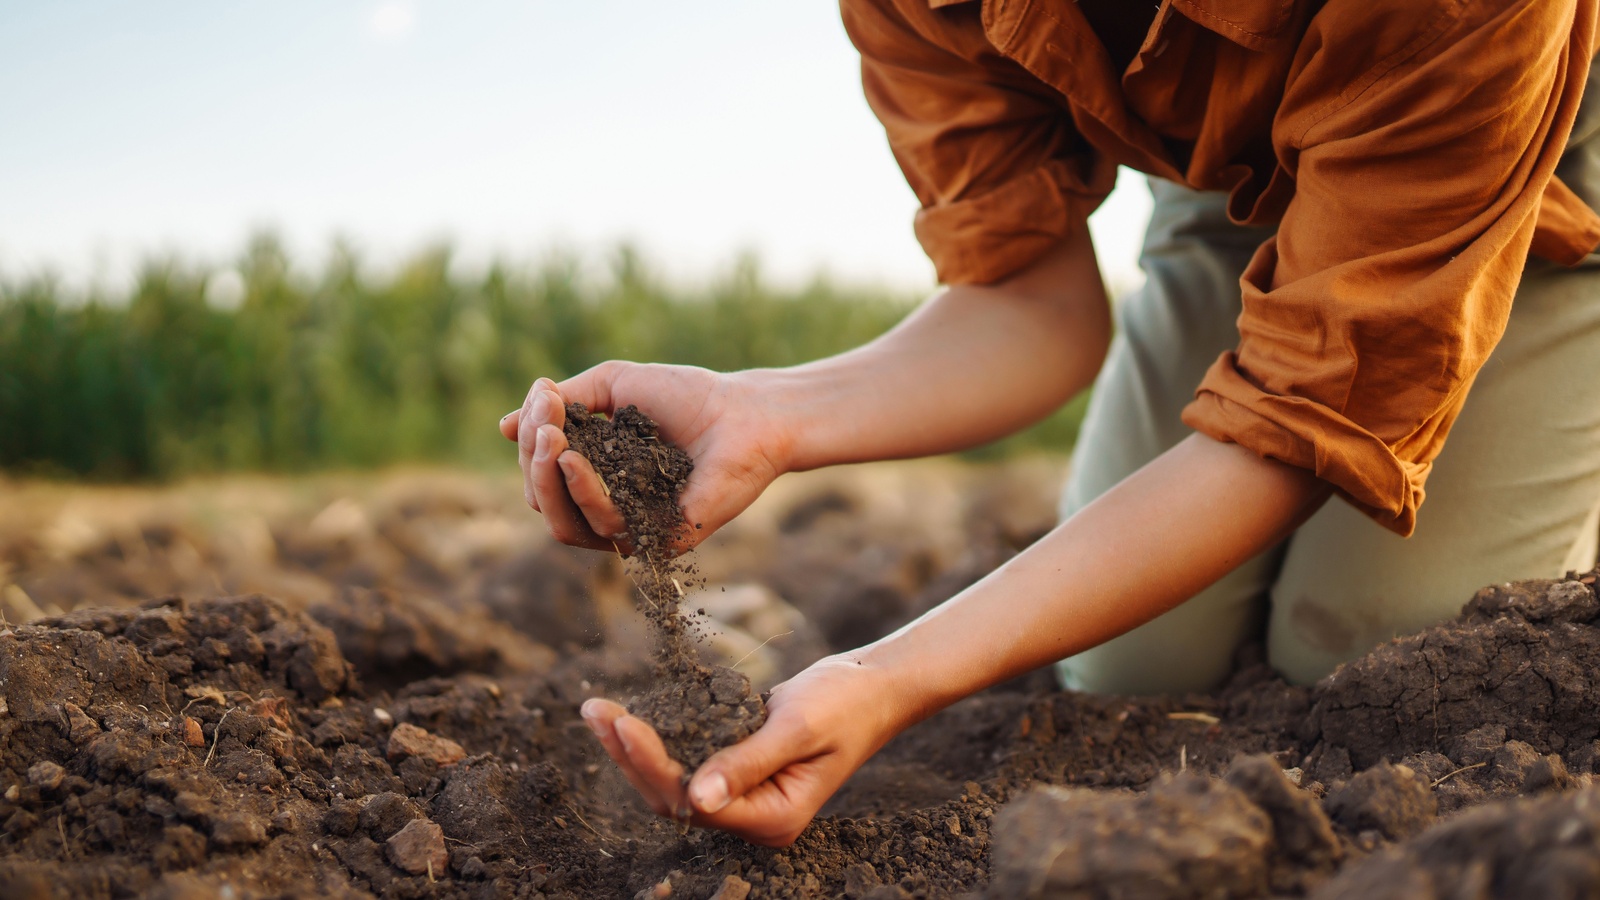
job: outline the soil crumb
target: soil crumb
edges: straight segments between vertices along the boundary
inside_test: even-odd
[[[661,439],[657,424],[631,404],[618,410],[612,419],[591,414],[585,406],[575,403],[567,406],[565,432],[569,445],[592,464],[628,528],[627,534],[609,536],[632,549],[626,568],[640,591],[640,608],[655,632],[657,684],[630,704],[630,712],[655,728],[670,754],[691,774],[712,754],[753,734],[765,722],[765,704],[754,695],[748,678],[733,669],[701,663],[693,647],[696,625],[680,607],[687,590],[700,584],[688,554],[676,555],[676,547],[688,526],[679,500],[694,467],[691,458],[681,449]]]

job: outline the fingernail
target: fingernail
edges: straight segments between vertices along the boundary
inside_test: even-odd
[[[695,804],[704,812],[710,814],[719,812],[729,804],[730,800],[728,783],[722,773],[711,773],[705,777],[697,780],[691,790]]]
[[[535,396],[532,409],[535,419],[541,423],[548,420],[550,409],[549,396],[547,392],[541,391]]]
[[[549,446],[549,439],[542,427],[536,432],[535,451],[535,460],[542,461],[547,457]]]
[[[602,732],[602,728],[598,720],[598,709],[595,701],[591,699],[583,704],[580,708],[580,713],[586,724],[598,737]]]

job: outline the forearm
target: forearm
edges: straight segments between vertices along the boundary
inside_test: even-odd
[[[994,286],[958,285],[943,290],[892,331],[863,347],[820,361],[788,369],[747,372],[782,417],[791,436],[785,469],[800,470],[841,463],[929,455],[968,448],[995,440],[1041,419],[1089,385],[1100,367],[1110,335],[1109,309],[1086,230],[1026,271]]]
[[[1309,472],[1259,458],[1243,448],[1195,435],[1150,463],[979,583],[892,635],[860,651],[860,659],[883,671],[907,725],[971,693],[1113,638],[1182,603],[1243,562],[1285,538],[1326,500],[1330,490]]]

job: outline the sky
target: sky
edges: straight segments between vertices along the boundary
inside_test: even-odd
[[[441,240],[455,246],[461,266],[500,256],[530,261],[554,247],[598,256],[626,239],[671,276],[689,280],[713,274],[743,252],[755,251],[775,279],[800,282],[819,272],[849,281],[915,289],[933,284],[933,273],[910,231],[915,204],[860,93],[856,55],[840,25],[836,3],[711,0],[677,4],[624,0],[494,0],[346,2],[342,0],[145,0],[141,3],[52,0],[0,4],[0,276],[15,277],[48,271],[76,284],[123,284],[150,254],[176,253],[207,264],[226,265],[256,230],[271,229],[284,237],[295,259],[314,266],[340,238],[379,268]],[[1142,179],[1127,174],[1092,224],[1108,282],[1137,282],[1136,248],[1150,204]]]

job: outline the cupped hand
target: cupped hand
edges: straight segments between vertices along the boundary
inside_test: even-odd
[[[780,847],[792,844],[836,790],[904,725],[881,672],[849,655],[825,658],[772,691],[767,702],[768,720],[753,736],[714,755],[686,782],[683,766],[670,758],[654,729],[615,703],[601,699],[589,699],[582,708],[583,717],[631,784],[658,815],[729,832],[753,844]]]
[[[501,434],[517,443],[527,503],[544,515],[555,539],[573,546],[628,552],[626,526],[589,462],[569,447],[563,433],[566,403],[579,402],[592,412],[609,414],[631,403],[657,422],[663,438],[685,450],[696,463],[681,499],[687,524],[678,552],[694,546],[744,510],[784,469],[790,439],[782,423],[761,399],[759,389],[742,373],[722,374],[695,367],[606,362],[560,383],[542,377],[532,385],[523,406],[500,420]]]

